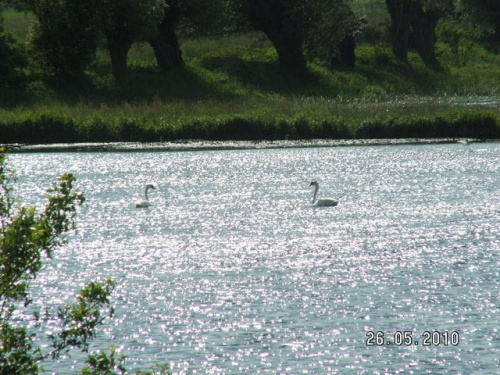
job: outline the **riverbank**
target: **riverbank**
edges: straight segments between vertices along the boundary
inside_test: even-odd
[[[44,107],[5,111],[0,111],[0,139],[3,144],[21,144],[139,142],[168,142],[194,139],[216,141],[262,141],[328,139],[354,140],[359,139],[438,138],[461,138],[500,139],[500,99],[495,97],[407,97],[402,99],[383,102],[373,101],[341,101],[322,98],[284,98],[219,102],[205,101],[196,103],[182,102],[146,103],[117,107],[60,106],[56,108]],[[225,107],[225,111],[219,113],[215,108]]]
[[[9,153],[32,153],[55,152],[149,152],[153,151],[166,152],[197,151],[236,150],[261,149],[277,149],[323,147],[381,146],[444,144],[457,143],[468,145],[475,143],[500,142],[500,139],[489,140],[470,138],[437,138],[433,139],[415,138],[403,138],[401,139],[363,139],[347,140],[343,139],[337,140],[316,139],[308,140],[248,141],[212,141],[194,140],[170,142],[155,142],[151,143],[129,142],[89,143],[63,143],[30,145],[22,144],[9,144],[5,146]]]

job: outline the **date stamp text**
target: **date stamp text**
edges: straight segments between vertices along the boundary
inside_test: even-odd
[[[387,346],[391,345],[398,346],[455,346],[459,345],[460,339],[459,331],[428,331],[424,331],[422,334],[418,335],[411,331],[396,331],[393,333],[386,333],[382,331],[367,331],[365,344],[368,346]]]

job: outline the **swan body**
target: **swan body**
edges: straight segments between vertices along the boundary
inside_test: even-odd
[[[145,208],[150,207],[150,203],[148,199],[148,190],[151,189],[155,189],[154,185],[150,184],[147,184],[145,188],[145,193],[144,191],[145,197],[145,199],[136,202],[135,205],[136,208]]]
[[[326,198],[316,199],[319,188],[319,186],[318,182],[314,181],[312,182],[311,182],[309,186],[314,186],[315,188],[314,194],[312,202],[313,206],[322,207],[333,207],[338,205],[338,200],[337,200],[330,198]]]

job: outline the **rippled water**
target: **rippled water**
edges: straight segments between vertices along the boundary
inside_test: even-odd
[[[499,143],[464,146],[459,144],[181,152],[74,153],[12,154],[9,162],[19,173],[17,192],[28,203],[42,205],[45,189],[61,172],[74,172],[88,199],[78,217],[79,231],[48,263],[33,288],[37,305],[48,308],[73,299],[77,288],[91,280],[111,277],[118,283],[113,298],[117,316],[105,324],[91,350],[118,343],[129,367],[147,369],[151,364],[169,362],[175,373],[250,374],[258,373],[369,374],[425,373],[458,374],[500,374],[500,147]],[[459,345],[421,345],[424,331],[459,332]],[[312,189],[308,187],[311,180],[320,181],[320,195],[341,199],[336,208],[311,208]],[[150,192],[151,209],[134,209],[133,201],[141,196],[144,183],[153,182],[159,189]],[[398,346],[394,344],[395,331],[410,331],[418,345]],[[383,332],[386,340],[382,346],[366,346],[368,332]],[[71,372],[74,357],[45,369],[57,372]]]

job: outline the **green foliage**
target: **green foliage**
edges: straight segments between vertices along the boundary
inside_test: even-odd
[[[312,1],[302,2],[298,5],[301,15],[301,22],[305,37],[304,40],[305,48],[310,56],[319,58],[328,62],[335,56],[340,54],[339,47],[346,37],[353,37],[360,31],[362,26],[360,21],[353,12],[348,1],[344,0],[327,1],[323,0],[310,0]]]
[[[244,1],[233,1],[233,8],[236,13],[242,14],[245,19],[257,30],[263,31],[272,43],[276,50],[280,67],[285,73],[294,76],[304,76],[307,72],[303,49],[304,33],[301,27],[301,12],[297,6],[300,2],[296,0],[286,0],[282,1],[274,0],[246,0]]]
[[[480,33],[477,28],[469,27],[458,20],[450,19],[440,22],[437,28],[437,36],[439,40],[449,46],[455,64],[461,66],[465,66],[470,60],[474,53],[474,49],[480,37]]]
[[[466,111],[458,111],[460,112],[445,116],[413,116],[403,119],[394,117],[370,119],[362,122],[357,131],[359,138],[466,138],[470,137],[479,138],[490,138],[499,133],[500,127],[497,120],[493,116],[486,114],[472,114]]]
[[[115,375],[124,374],[128,371],[122,364],[125,358],[124,356],[118,354],[116,348],[112,347],[108,353],[101,351],[95,354],[90,354],[86,362],[87,366],[79,373],[82,375]],[[151,371],[137,371],[135,375],[171,375],[169,364],[157,364],[152,367]]]
[[[62,331],[55,335],[48,335],[53,344],[52,358],[57,359],[63,353],[67,353],[70,347],[75,347],[80,348],[84,351],[88,351],[89,341],[94,338],[96,334],[95,329],[98,325],[102,324],[105,318],[101,316],[101,310],[104,306],[109,305],[109,296],[114,288],[115,283],[109,279],[102,283],[91,282],[83,288],[79,295],[75,304],[68,304],[60,308],[57,316],[63,327]],[[114,309],[110,307],[109,317],[113,317]]]
[[[34,19],[34,15],[30,13],[20,12],[9,9],[3,12],[4,24],[4,28],[16,39],[22,42],[26,41],[28,37],[30,26]]]
[[[151,371],[141,371],[137,372],[137,375],[171,375],[170,368],[171,367],[167,364],[157,364],[153,366]]]
[[[61,176],[59,183],[47,191],[49,201],[43,213],[38,216],[34,207],[20,207],[16,214],[12,214],[12,199],[11,195],[12,189],[10,185],[12,178],[3,171],[0,181],[2,191],[0,217],[2,229],[0,262],[3,266],[0,270],[0,297],[6,301],[12,300],[18,301],[26,297],[29,281],[35,278],[42,265],[42,251],[50,258],[54,248],[62,245],[65,239],[60,236],[74,228],[74,220],[77,205],[81,205],[85,199],[81,193],[71,191],[75,180],[74,175],[68,174]],[[2,156],[2,167],[4,166],[4,157]]]
[[[99,16],[101,25],[101,29],[106,38],[107,46],[111,59],[112,72],[116,82],[121,85],[125,84],[127,76],[127,55],[133,43],[139,41],[143,41],[152,38],[159,32],[158,27],[164,16],[165,0],[143,0],[139,1],[131,0],[120,1],[112,0],[103,0],[99,7]]]
[[[497,53],[500,51],[500,2],[496,0],[460,0],[458,3],[458,9],[460,13],[462,22],[467,23],[479,28],[482,34],[481,38],[490,49],[491,50]]]
[[[232,12],[240,16],[233,17],[240,23],[250,24],[256,29],[265,33],[276,49],[281,67],[286,71],[295,73],[299,76],[304,74],[303,57],[304,48],[311,58],[318,58],[331,64],[336,60],[343,60],[347,49],[354,59],[354,36],[360,29],[361,24],[353,12],[347,0],[337,0],[333,1],[323,0],[298,1],[294,0],[280,1],[273,1],[250,0],[246,1],[230,1]]]
[[[116,348],[112,347],[109,354],[105,352],[101,351],[95,354],[90,354],[86,362],[87,366],[81,371],[81,375],[118,375],[119,373],[123,374],[126,373],[126,368],[122,364],[124,357],[117,354]]]
[[[30,8],[36,16],[37,20],[33,25],[30,38],[30,43],[33,54],[34,60],[43,70],[55,76],[57,80],[76,87],[82,86],[85,70],[95,59],[99,37],[104,34],[107,41],[107,46],[113,60],[115,77],[119,80],[124,79],[127,53],[132,43],[149,39],[157,33],[157,27],[163,17],[163,11],[166,5],[164,0],[119,1],[113,0],[91,0],[87,1],[71,0],[38,0],[29,2]]]
[[[16,138],[22,136],[28,142],[38,142],[42,143],[55,142],[70,142],[78,140],[75,131],[74,121],[70,118],[68,118],[63,121],[59,118],[43,113],[36,117],[26,120],[21,128],[13,128],[10,136],[7,127],[0,125],[0,136],[5,137],[5,139]]]
[[[372,45],[381,44],[387,44],[389,39],[388,33],[390,24],[390,19],[386,5],[385,0],[353,0],[351,2],[352,10],[360,20],[364,23],[363,27],[360,31],[360,33],[356,39],[358,43],[368,43]]]
[[[126,40],[131,42],[146,40],[156,34],[158,25],[161,21],[163,17],[163,11],[166,5],[165,0],[123,0],[119,1],[115,0],[103,0],[99,2],[98,11],[102,28],[108,39],[108,43],[110,40]]]
[[[228,20],[230,9],[227,1],[223,0],[167,0],[167,6],[171,9],[177,12],[178,15],[175,20],[176,24],[176,29],[179,35],[183,37],[196,37],[212,35],[219,35],[231,29],[232,25],[229,24]]]
[[[4,32],[2,19],[0,13],[0,104],[10,102],[13,92],[19,91],[24,86],[25,80],[25,75],[23,71],[27,64],[27,60],[23,46],[14,39],[11,34]]]
[[[457,3],[459,3],[460,10],[464,12],[468,12],[470,16],[478,22],[484,25],[490,26],[498,30],[500,23],[499,15],[500,13],[500,3],[496,0],[461,0]]]
[[[188,103],[160,104],[154,107],[145,105],[130,108],[126,111],[116,112],[111,108],[82,120],[74,130],[81,141],[98,142],[103,140],[98,134],[89,132],[95,122],[99,122],[109,140],[116,141],[137,141],[148,142],[187,139],[228,140],[268,140],[330,138],[337,139],[400,137],[459,137],[498,138],[500,134],[500,113],[494,110],[478,109],[464,111],[454,105],[439,105],[438,98],[430,98],[424,102],[417,98],[409,99],[407,103],[399,105],[397,101],[377,104],[374,100],[364,103],[332,101],[326,98],[282,99],[277,98],[251,101],[247,100],[237,100],[221,102],[208,102],[192,105]],[[53,115],[54,121],[67,122],[64,117]],[[23,123],[12,120],[17,128],[23,129]]]
[[[34,334],[29,334],[25,327],[14,327],[9,324],[5,318],[0,318],[0,374],[10,374],[14,375],[21,374],[37,374],[40,369],[38,362],[42,361],[43,357],[38,347],[35,349],[33,342]],[[8,320],[10,315],[6,315]]]
[[[55,75],[60,80],[72,80],[73,85],[78,85],[83,76],[85,70],[94,59],[97,46],[97,36],[98,30],[96,22],[98,0],[87,1],[67,0],[54,1],[50,0],[38,0],[32,2],[32,9],[38,20],[33,25],[30,37],[30,43],[35,61],[43,70]]]

